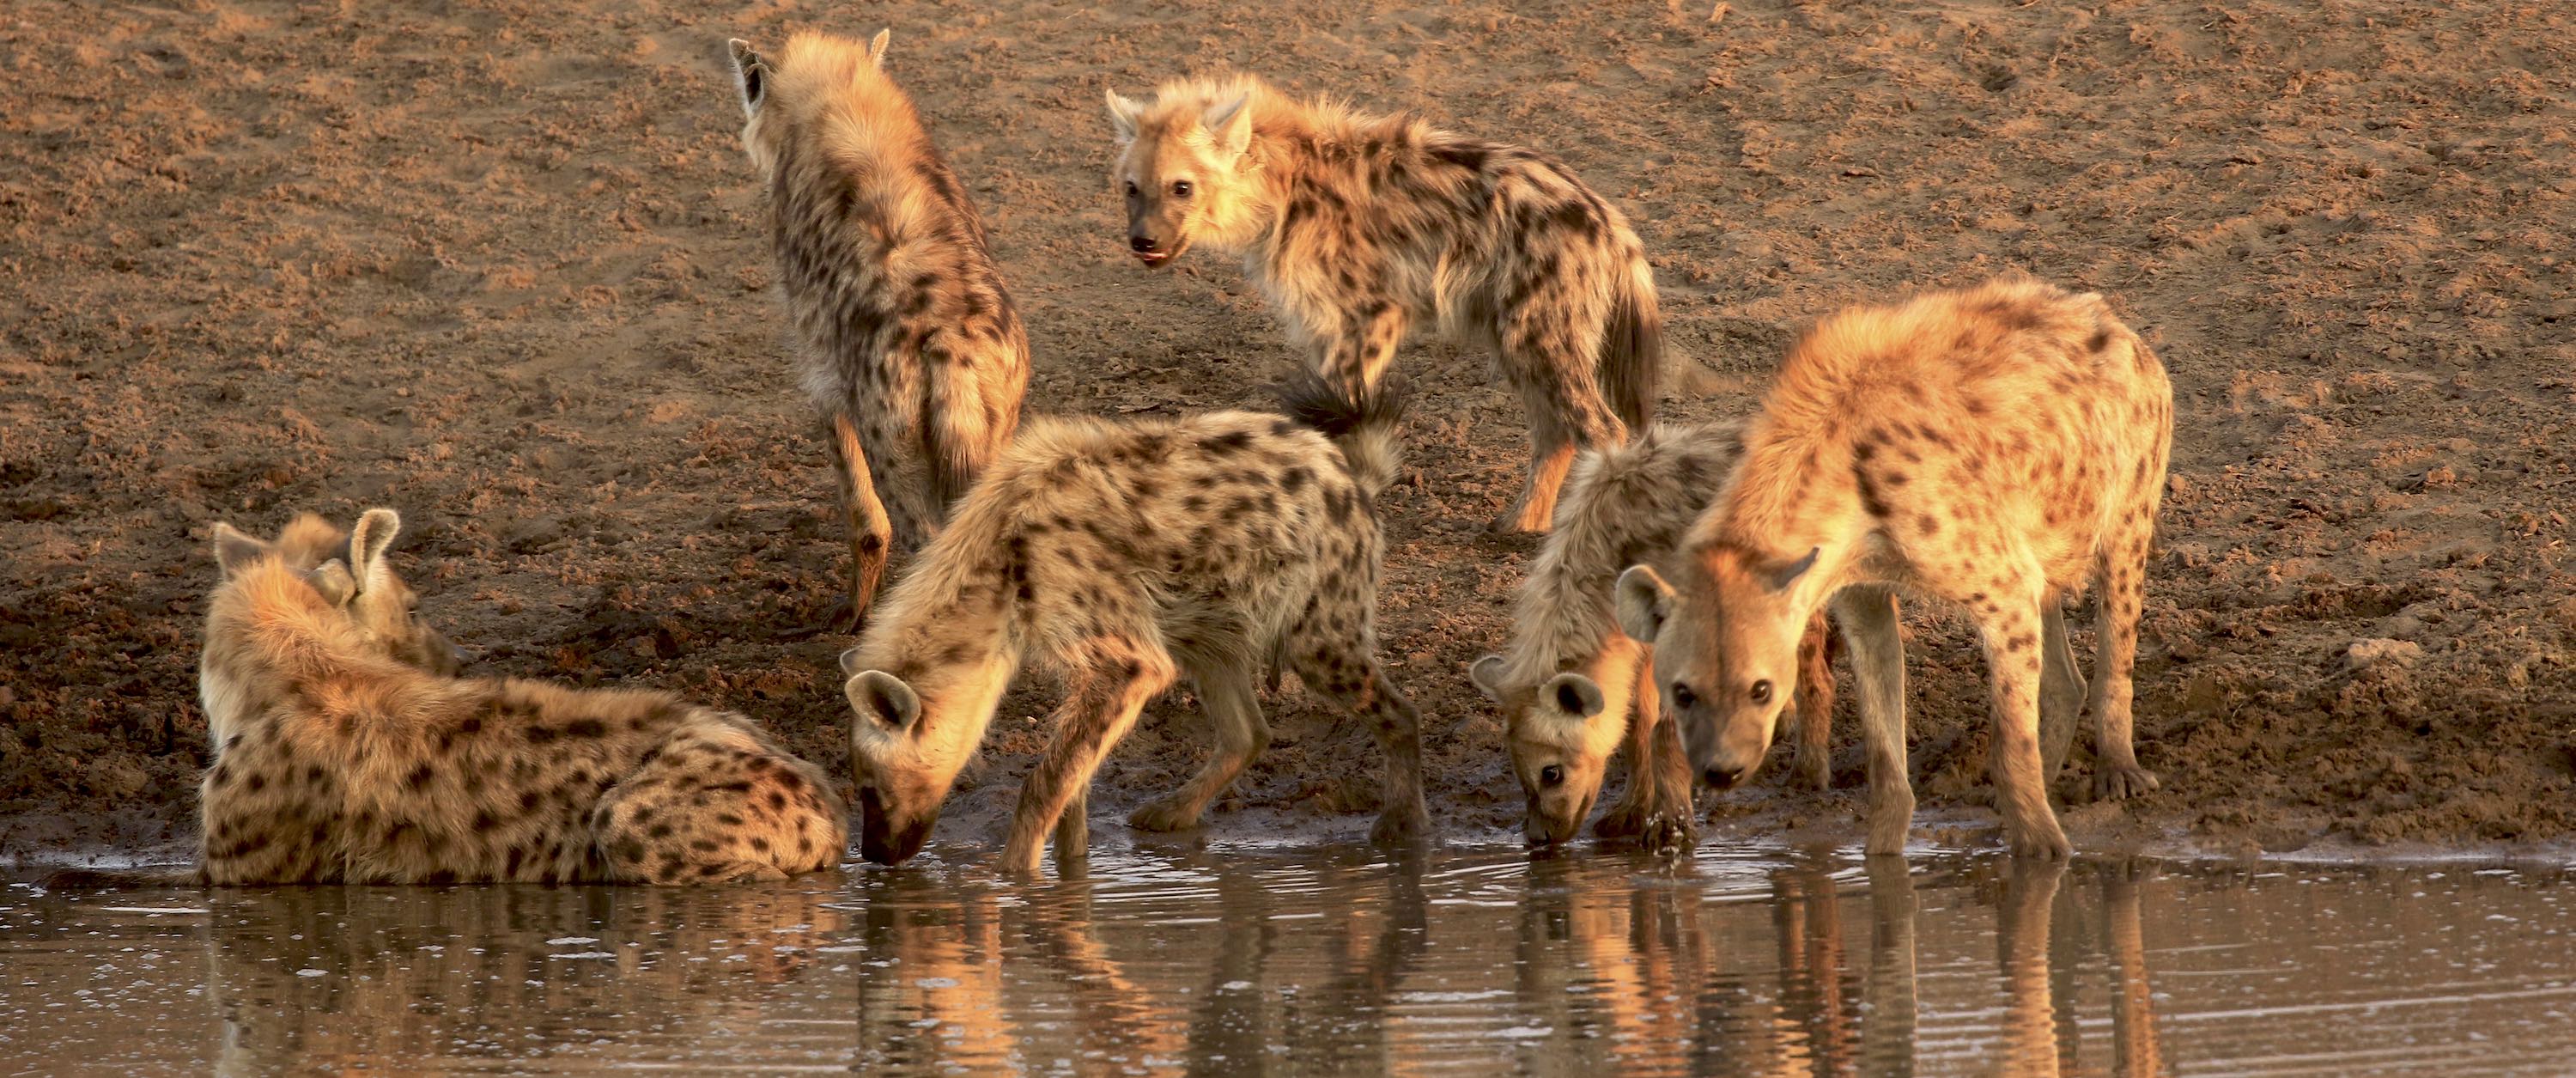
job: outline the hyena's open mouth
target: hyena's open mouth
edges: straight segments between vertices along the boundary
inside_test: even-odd
[[[1184,239],[1170,246],[1149,250],[1131,252],[1140,263],[1149,268],[1158,268],[1174,260],[1188,248],[1189,241]]]

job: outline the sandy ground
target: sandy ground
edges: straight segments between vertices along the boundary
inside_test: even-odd
[[[1704,371],[1668,415],[1740,414],[1798,324],[1838,305],[2017,267],[2110,295],[2170,365],[2180,401],[2175,463],[2146,609],[2137,739],[2165,789],[2129,806],[2080,804],[2081,763],[2064,784],[2079,845],[2181,840],[2278,851],[2324,844],[2517,845],[2576,837],[2576,571],[2567,542],[2576,505],[2571,10],[2554,4],[2008,3],[1449,4],[990,3],[971,18],[934,4],[756,4],[722,15],[684,2],[19,2],[0,21],[0,717],[0,855],[82,846],[164,850],[188,835],[205,747],[192,670],[216,520],[268,532],[295,510],[398,506],[411,524],[399,553],[433,616],[496,673],[671,688],[745,711],[837,768],[846,720],[824,623],[844,569],[821,447],[785,372],[770,269],[721,45],[732,34],[774,44],[795,27],[896,31],[890,69],[919,99],[988,219],[1036,345],[1032,409],[1133,414],[1243,405],[1290,360],[1277,326],[1235,268],[1203,254],[1156,275],[1125,259],[1100,94],[1224,64],[1557,153],[1632,215],[1655,258],[1679,362]],[[1496,644],[1531,539],[1482,536],[1520,477],[1522,416],[1477,357],[1425,343],[1402,360],[1418,388],[1408,482],[1391,493],[1386,651],[1428,719],[1433,808],[1451,836],[1496,837],[1519,812],[1493,714],[1461,669]],[[1210,822],[1216,837],[1345,837],[1366,828],[1377,759],[1366,733],[1295,694],[1271,703],[1282,740]],[[1913,616],[1915,760],[1928,831],[1980,841],[1986,804],[1982,667],[1960,623],[1923,608]],[[1717,832],[1807,828],[1857,837],[1859,750],[1846,720],[1832,795],[1789,793],[1777,778],[1716,800]],[[1015,691],[942,839],[986,836],[1046,733],[1047,685]],[[1175,693],[1105,767],[1095,805],[1105,820],[1194,767],[1205,726]]]

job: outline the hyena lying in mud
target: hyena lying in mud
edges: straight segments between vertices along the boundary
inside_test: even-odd
[[[840,487],[852,559],[848,619],[863,623],[893,547],[911,551],[935,533],[952,503],[1011,437],[1017,425],[1029,368],[1026,334],[987,248],[987,235],[972,204],[934,147],[911,101],[880,70],[888,33],[866,44],[812,32],[796,34],[774,60],[738,39],[729,42],[745,122],[741,140],[767,185],[770,234],[792,323],[798,376],[820,414]]]
[[[392,572],[385,555],[401,524],[391,509],[372,509],[347,533],[314,515],[301,516],[270,542],[217,525],[215,551],[224,578],[213,595],[201,668],[201,696],[218,752],[202,783],[202,882],[213,884],[516,882],[690,883],[785,877],[835,866],[846,844],[846,813],[821,770],[786,753],[744,718],[645,690],[573,690],[515,679],[458,679],[449,646],[417,617],[413,592]]]
[[[1268,744],[1254,683],[1264,661],[1283,662],[1312,690],[1369,720],[1386,755],[1385,802],[1371,837],[1380,843],[1407,840],[1428,826],[1420,779],[1418,715],[1375,659],[1374,614],[1382,543],[1373,499],[1393,475],[1397,403],[1390,392],[1358,405],[1316,378],[1289,387],[1286,415],[1239,411],[1127,422],[1051,419],[1028,428],[960,505],[948,528],[893,587],[859,645],[840,656],[854,719],[852,765],[862,816],[862,855],[881,864],[904,861],[921,848],[958,773],[981,742],[1003,691],[1028,658],[1063,669],[1071,694],[1056,713],[1057,734],[1023,785],[1003,856],[1006,871],[1033,874],[1051,829],[1059,857],[1079,857],[1086,847],[1085,798],[1093,772],[1147,703],[1183,675],[1193,680],[1217,735],[1216,752],[1191,781],[1129,817],[1143,830],[1184,830]]]
[[[1830,602],[1853,655],[1873,789],[1867,852],[1901,853],[1914,803],[1905,768],[1902,647],[1892,596],[1899,590],[1955,603],[1978,625],[1990,671],[1995,732],[1990,763],[2009,844],[2016,855],[2063,859],[2070,847],[2047,801],[2047,763],[2063,750],[2041,745],[2043,710],[2071,717],[2078,686],[2058,604],[2064,596],[2098,585],[2098,641],[2090,704],[2096,720],[2096,794],[2117,799],[2156,788],[2131,747],[2132,676],[2145,563],[2169,458],[2173,393],[2162,365],[2098,294],[2073,294],[2016,274],[1963,290],[1928,293],[1899,306],[1851,308],[1824,319],[1790,350],[1747,437],[1742,463],[1690,535],[1672,581],[1644,564],[1624,572],[1617,585],[1618,618],[1630,636],[1653,643],[1663,690],[1696,771],[1716,786],[1740,780],[1758,763],[1785,695],[1773,687],[1792,675],[1796,642],[1815,611]]]
[[[1593,806],[1624,731],[1631,776],[1622,798],[1594,827],[1601,838],[1637,839],[1650,848],[1688,845],[1692,838],[1691,772],[1672,724],[1663,723],[1652,676],[1653,651],[1619,631],[1611,598],[1620,571],[1643,560],[1670,567],[1691,524],[1708,508],[1714,487],[1734,468],[1742,445],[1740,423],[1697,425],[1656,424],[1628,445],[1586,451],[1576,460],[1547,538],[1518,595],[1509,651],[1477,660],[1469,669],[1472,681],[1505,711],[1507,749],[1526,796],[1525,837],[1535,845],[1572,840]],[[1829,785],[1828,736],[1834,696],[1826,618],[1819,610],[1799,644],[1797,773],[1818,790]]]
[[[1621,214],[1554,159],[1532,150],[1441,131],[1413,116],[1371,116],[1325,102],[1296,102],[1251,76],[1167,82],[1147,102],[1107,95],[1120,151],[1112,178],[1125,194],[1131,251],[1149,267],[1169,264],[1195,243],[1237,255],[1319,371],[1351,393],[1375,387],[1412,324],[1429,323],[1454,343],[1488,349],[1529,412],[1535,461],[1522,499],[1493,524],[1496,530],[1543,531],[1577,447],[1616,445],[1649,421],[1657,401],[1662,333],[1657,296],[1641,243]]]

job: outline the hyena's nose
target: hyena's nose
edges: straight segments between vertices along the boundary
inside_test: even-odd
[[[1703,781],[1712,788],[1725,789],[1733,785],[1742,778],[1745,771],[1741,768],[1727,768],[1715,765],[1711,765],[1704,770],[1702,776]]]
[[[1147,254],[1156,253],[1159,249],[1159,244],[1152,237],[1140,234],[1131,234],[1130,241],[1132,252],[1139,254]]]

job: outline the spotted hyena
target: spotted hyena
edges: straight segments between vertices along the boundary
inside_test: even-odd
[[[742,142],[767,185],[770,236],[791,321],[797,369],[822,421],[841,490],[852,560],[848,614],[853,623],[863,620],[893,548],[911,549],[936,531],[946,512],[1016,429],[1029,367],[1026,335],[988,246],[977,212],[933,145],[913,103],[881,70],[888,33],[866,43],[811,32],[794,35],[774,59],[735,39],[729,45],[745,117]]]
[[[1649,421],[1657,401],[1662,335],[1657,296],[1641,244],[1621,213],[1555,160],[1534,150],[1441,131],[1415,116],[1372,116],[1320,101],[1294,101],[1251,76],[1168,82],[1145,102],[1107,95],[1119,149],[1112,180],[1125,195],[1130,250],[1149,267],[1169,264],[1195,243],[1242,257],[1248,274],[1271,300],[1316,368],[1354,393],[1377,385],[1411,325],[1428,323],[1453,342],[1490,350],[1531,416],[1534,463],[1522,499],[1494,523],[1496,530],[1543,531],[1577,447],[1614,445]]]
[[[1747,437],[1744,459],[1690,537],[1671,581],[1650,565],[1631,568],[1618,581],[1619,618],[1629,635],[1654,643],[1664,693],[1697,772],[1718,786],[1741,780],[1757,763],[1784,698],[1801,629],[1829,601],[1854,656],[1873,792],[1867,851],[1901,852],[1914,801],[1906,779],[1901,640],[1892,597],[1899,590],[1950,602],[1978,624],[1990,669],[1995,731],[1991,763],[2009,841],[2015,854],[2062,859],[2070,848],[2048,804],[2041,697],[2069,697],[2073,667],[2058,606],[2064,596],[2099,585],[2098,645],[2090,702],[2096,721],[2096,793],[2116,798],[2152,790],[2157,781],[2137,764],[2131,742],[2132,671],[2145,563],[2168,461],[2172,392],[2162,365],[2098,294],[2073,294],[2016,274],[1967,289],[1926,294],[1901,305],[1856,307],[1824,319],[1790,350]]]
[[[1620,632],[1612,603],[1614,582],[1623,568],[1643,560],[1667,565],[1740,454],[1741,425],[1733,422],[1691,426],[1657,423],[1628,445],[1586,451],[1576,460],[1547,538],[1518,594],[1510,650],[1478,659],[1469,669],[1472,681],[1505,711],[1507,748],[1526,797],[1525,836],[1534,845],[1573,839],[1598,795],[1610,760],[1625,739],[1632,775],[1623,797],[1594,827],[1604,838],[1637,838],[1652,847],[1688,845],[1692,834],[1691,774],[1672,724],[1664,723],[1652,679],[1653,650]],[[1827,740],[1834,695],[1822,612],[1808,626],[1799,668],[1797,769],[1803,779],[1821,790],[1828,781]]]
[[[212,598],[201,670],[202,700],[217,743],[215,762],[202,781],[202,880],[212,884],[508,882],[680,883],[785,877],[835,866],[846,843],[846,812],[819,769],[783,751],[746,719],[645,690],[573,690],[519,679],[455,678],[452,651],[415,613],[415,597],[386,560],[401,523],[392,510],[372,509],[347,532],[307,514],[270,542],[217,525],[215,551],[224,577]]]
[[[1242,411],[1139,421],[1054,420],[1032,424],[961,504],[950,526],[890,591],[880,618],[841,660],[855,717],[852,760],[862,819],[862,854],[874,862],[899,863],[920,849],[957,774],[982,739],[1002,691],[1031,657],[1064,670],[1071,693],[1056,714],[1056,736],[1024,783],[1003,858],[1006,870],[1033,874],[1051,829],[1060,857],[1079,856],[1086,844],[1084,799],[1092,773],[1148,702],[1184,675],[1193,680],[1217,733],[1217,752],[1192,780],[1129,818],[1144,830],[1186,829],[1269,742],[1254,687],[1262,663],[1277,658],[1309,687],[1370,721],[1388,758],[1376,841],[1404,841],[1425,829],[1417,713],[1375,659],[1374,608],[1382,544],[1373,499],[1393,474],[1394,394],[1375,394],[1362,406],[1313,378],[1290,388],[1287,415]]]

